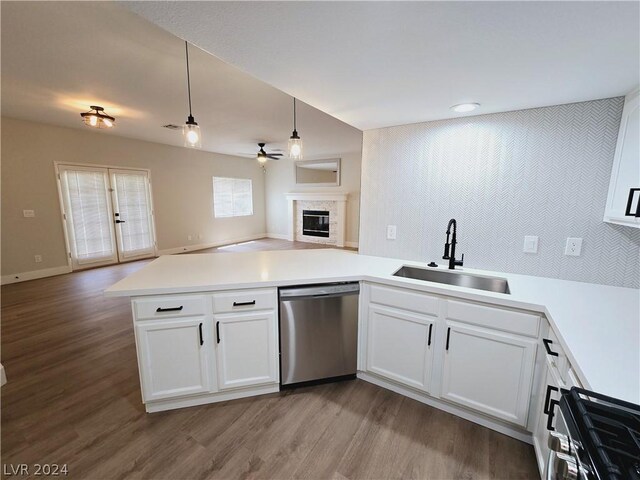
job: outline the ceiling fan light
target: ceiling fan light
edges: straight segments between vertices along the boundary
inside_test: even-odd
[[[258,154],[256,158],[257,160],[260,164],[265,164],[267,161],[267,156],[263,154],[259,153]]]

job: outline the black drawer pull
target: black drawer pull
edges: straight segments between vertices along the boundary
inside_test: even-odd
[[[559,401],[554,399],[552,399],[549,403],[549,411],[547,414],[548,418],[547,419],[547,423],[546,427],[548,431],[555,431],[555,428],[553,426],[553,420],[555,415],[554,410],[555,406],[559,405]]]
[[[183,310],[183,306],[178,306],[180,307],[172,307],[166,308],[158,307],[156,310],[157,313],[164,312],[180,311]]]
[[[200,345],[202,346],[204,342],[203,339],[203,335],[202,328],[203,324],[201,322],[199,325],[199,331]]]
[[[544,413],[548,415],[550,407],[549,405],[551,400],[551,393],[554,392],[558,392],[558,388],[551,385],[547,385],[547,389],[546,391],[543,409]]]
[[[635,212],[631,212],[633,200],[636,192],[640,192],[640,188],[630,188],[629,193],[628,200],[625,211],[625,216],[640,217],[640,198],[638,202]]]
[[[560,355],[556,352],[553,352],[550,347],[550,344],[554,343],[550,340],[548,339],[544,339],[542,340],[545,347],[545,349],[548,355],[557,357]]]
[[[432,345],[431,344],[431,342],[432,330],[433,324],[431,324],[429,325],[428,342],[428,346]]]
[[[447,330],[446,347],[447,352],[449,349],[450,337],[450,333],[451,329],[449,326]]]
[[[216,324],[216,332],[217,342],[219,345],[220,341],[220,337],[219,324],[221,322],[217,321]]]
[[[255,305],[256,303],[256,301],[254,299],[253,301],[245,302],[233,302],[233,306],[246,306]]]

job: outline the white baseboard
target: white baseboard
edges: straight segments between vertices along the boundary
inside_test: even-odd
[[[36,279],[70,273],[73,270],[68,266],[62,266],[56,267],[32,271],[12,274],[2,276],[0,282],[3,285],[21,282]]]
[[[356,248],[356,250],[359,246],[359,243],[357,242],[345,242],[345,246],[351,248]]]
[[[260,239],[268,236],[264,232],[259,234],[256,234],[242,237],[227,239],[221,241],[210,243],[206,243],[184,246],[160,250],[158,250],[158,256],[163,255],[169,255],[194,251],[222,246],[237,243]]]
[[[284,240],[288,240],[288,236],[286,234],[268,233],[266,234],[267,238],[279,239]]]

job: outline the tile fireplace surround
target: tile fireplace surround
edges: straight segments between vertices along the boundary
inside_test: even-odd
[[[343,248],[345,244],[346,218],[346,204],[349,193],[286,193],[288,208],[288,228],[287,239],[291,241],[300,241],[304,242],[328,244]],[[329,212],[329,237],[327,238],[303,235],[302,230],[302,210],[324,210]]]

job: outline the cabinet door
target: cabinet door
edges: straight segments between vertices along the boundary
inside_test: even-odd
[[[640,218],[625,215],[628,206],[630,190],[640,188],[640,98],[637,92],[627,96],[622,116],[612,171],[604,220],[625,225],[640,227]],[[630,211],[635,212],[640,201],[640,191],[636,191],[631,200]]]
[[[218,371],[218,382],[220,390],[270,383],[278,382],[276,327],[276,314],[272,311],[241,314],[230,314],[214,316],[216,324]]]
[[[410,312],[369,304],[368,327],[367,370],[406,385],[426,392],[430,391],[430,386],[435,330],[435,319]]]
[[[144,402],[207,392],[211,390],[209,356],[210,346],[207,335],[211,327],[211,317],[202,317],[168,319],[140,322],[136,327],[140,372]]]
[[[442,398],[465,406],[521,426],[526,425],[535,361],[536,341],[509,334],[447,322],[447,338],[443,373]]]

